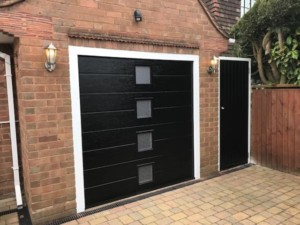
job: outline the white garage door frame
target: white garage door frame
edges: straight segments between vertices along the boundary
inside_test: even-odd
[[[179,54],[157,53],[150,52],[130,51],[83,47],[73,46],[69,46],[69,55],[70,77],[71,91],[72,113],[73,138],[74,152],[75,181],[76,191],[77,213],[83,212],[85,208],[84,181],[83,168],[82,139],[81,126],[80,94],[79,87],[79,73],[78,56],[85,56],[106,57],[121,58],[155,60],[163,60],[186,61],[193,62],[193,106],[194,144],[194,175],[195,179],[200,179],[200,87],[200,82],[199,59],[199,55]]]

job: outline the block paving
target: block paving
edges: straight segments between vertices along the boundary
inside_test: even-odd
[[[9,210],[16,209],[17,207],[16,205],[16,201],[14,197],[10,197],[8,198],[0,199],[0,212],[1,212]]]
[[[16,201],[14,197],[8,197],[10,198],[0,199],[0,212],[3,212],[9,210],[15,209],[17,208]],[[19,224],[18,215],[17,213],[13,213],[11,214],[0,216],[0,225],[17,225]]]
[[[227,174],[182,188],[161,194],[145,199],[91,215],[63,224],[66,225],[123,225],[127,224],[134,225],[140,225],[144,224],[155,225],[163,225],[172,224],[176,225],[195,224],[209,224],[224,225],[228,224],[243,225],[300,225],[300,177],[293,175],[258,166],[251,166],[251,167]],[[11,223],[3,223],[0,217],[0,225],[7,225]]]

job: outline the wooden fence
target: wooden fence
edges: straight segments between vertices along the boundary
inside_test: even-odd
[[[254,163],[264,166],[279,170],[296,174],[300,174],[300,89],[264,89],[262,90],[253,90],[252,99],[252,137],[251,160]]]

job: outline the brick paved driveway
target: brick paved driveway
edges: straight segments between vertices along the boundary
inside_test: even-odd
[[[148,224],[157,225],[174,224],[247,224],[257,224],[262,225],[267,224],[274,225],[279,224],[300,225],[300,177],[257,166],[253,166],[248,168],[189,186],[165,193],[132,203],[101,212],[66,223],[64,225],[75,225],[79,224],[84,225],[120,225],[129,224],[133,225]],[[0,217],[0,224],[11,224],[3,222]]]
[[[173,224],[249,224],[257,224],[262,225],[266,224],[275,225],[277,224],[300,225],[300,177],[257,166],[253,166],[248,168],[228,174],[209,180],[152,197],[85,217],[79,219],[71,222],[65,223],[67,225],[79,224],[84,225],[95,225],[99,224],[106,225],[118,225],[129,224],[133,225],[146,224],[158,225]]]

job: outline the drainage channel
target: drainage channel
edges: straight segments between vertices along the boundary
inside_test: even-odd
[[[12,209],[8,210],[0,212],[0,216],[3,216],[8,215],[14,213],[15,213],[19,210],[15,209]]]

